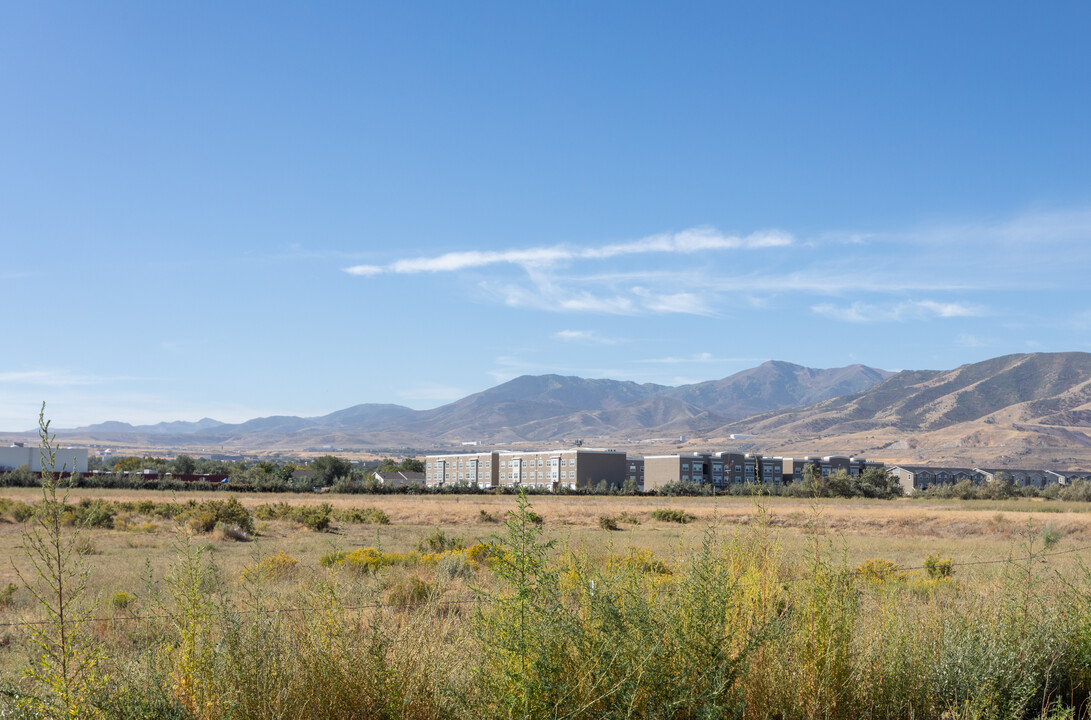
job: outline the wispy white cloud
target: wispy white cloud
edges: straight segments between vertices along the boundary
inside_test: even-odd
[[[928,300],[924,300],[905,304],[901,306],[912,314],[919,314],[912,311],[920,311],[924,314],[934,314],[935,316],[947,318],[952,317],[976,317],[985,314],[986,310],[979,306],[974,306],[957,303],[944,303]]]
[[[651,312],[664,314],[677,313],[699,315],[710,315],[714,314],[708,303],[708,299],[692,292],[669,293],[658,293],[647,288],[640,286],[632,288],[632,293],[642,299],[642,307]]]
[[[627,272],[587,274],[579,277],[580,282],[611,286],[632,285],[685,286],[691,290],[704,292],[713,291],[724,295],[745,294],[749,298],[762,293],[773,295],[792,293],[817,294],[832,296],[863,292],[894,294],[914,292],[952,292],[985,289],[993,286],[970,273],[962,277],[942,280],[916,273],[908,273],[896,276],[859,268],[849,270],[818,266],[804,271],[787,271],[782,273],[756,272],[741,274],[718,272],[704,272],[702,268],[689,267],[682,270],[646,270]]]
[[[554,338],[567,341],[581,341],[586,342],[595,340],[595,335],[594,331],[578,330],[562,330],[553,334]]]
[[[631,242],[608,244],[597,247],[573,247],[562,245],[500,251],[468,251],[452,252],[430,257],[400,259],[386,265],[355,265],[344,269],[349,275],[372,276],[389,273],[405,274],[449,272],[500,264],[510,264],[528,268],[544,268],[575,260],[601,260],[623,256],[653,253],[690,254],[703,251],[781,247],[793,244],[793,238],[789,234],[776,230],[757,233],[746,236],[726,235],[713,228],[701,227],[673,233],[655,235]]]
[[[601,336],[597,331],[591,330],[562,330],[552,334],[554,338],[562,341],[576,343],[606,345],[616,344],[623,341],[616,338],[610,338]]]
[[[810,308],[813,313],[847,322],[862,323],[974,317],[990,314],[979,302],[989,292],[1018,285],[1025,292],[1051,292],[1071,283],[1091,262],[1091,210],[1029,213],[997,222],[948,222],[908,229],[825,232],[800,240],[780,230],[733,236],[707,227],[650,236],[635,241],[585,246],[555,245],[493,251],[470,250],[347,267],[343,271],[360,276],[437,274],[477,269],[472,275],[485,300],[516,308],[555,313],[584,313],[627,316],[684,315],[724,318],[755,310],[767,313]],[[941,299],[947,293],[958,293],[959,302],[946,302]],[[775,249],[760,255],[724,251],[760,250]],[[1060,249],[1071,262],[1055,262]],[[871,296],[866,302],[854,301],[864,294]]]
[[[814,313],[840,321],[854,323],[868,323],[898,321],[919,320],[934,318],[975,317],[987,314],[987,309],[983,307],[954,303],[944,303],[928,300],[923,300],[884,305],[877,305],[859,302],[854,302],[847,306],[840,306],[829,303],[818,304],[810,307]]]

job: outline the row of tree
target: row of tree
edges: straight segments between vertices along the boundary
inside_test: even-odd
[[[182,454],[172,460],[154,457],[125,456],[113,459],[112,465],[97,458],[89,464],[89,469],[119,473],[137,473],[152,471],[160,475],[186,476],[199,475],[227,476],[232,484],[247,485],[259,490],[310,491],[316,488],[328,488],[337,485],[363,484],[372,478],[374,472],[424,472],[424,461],[413,457],[400,460],[385,457],[375,466],[356,466],[349,460],[331,455],[321,456],[308,463],[263,461],[255,462],[215,460]]]

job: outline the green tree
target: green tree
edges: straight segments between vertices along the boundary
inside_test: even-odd
[[[176,474],[190,475],[195,473],[197,465],[196,461],[189,455],[183,454],[176,457],[172,464],[172,472]]]
[[[826,485],[829,495],[836,497],[854,497],[857,493],[854,480],[845,469],[840,468],[827,477]]]
[[[795,483],[794,494],[807,496],[824,495],[824,484],[822,476],[812,463],[806,463],[803,468],[799,478]]]
[[[998,471],[993,477],[992,481],[979,491],[979,495],[982,495],[988,499],[1003,499],[1012,497],[1015,493],[1014,479],[1010,474],[1004,471]]]
[[[311,464],[313,486],[327,487],[335,483],[338,479],[350,477],[352,472],[352,464],[347,460],[330,455],[326,455],[315,459]]]
[[[114,470],[118,472],[134,472],[142,470],[144,463],[142,458],[131,456],[126,456],[117,459],[114,466]]]
[[[424,472],[425,468],[424,462],[422,460],[415,458],[407,458],[402,461],[400,469],[405,472]]]
[[[855,484],[859,495],[872,498],[890,499],[904,495],[904,491],[900,483],[894,475],[887,468],[869,467],[855,478]]]

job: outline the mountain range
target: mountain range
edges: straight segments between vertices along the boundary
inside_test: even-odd
[[[104,440],[118,435],[136,435],[163,440],[188,435],[222,443],[305,436],[320,440],[332,437],[384,444],[403,440],[411,444],[430,443],[548,441],[574,436],[596,436],[647,432],[677,435],[715,428],[757,413],[811,403],[862,390],[889,377],[892,373],[859,365],[833,369],[814,369],[775,360],[722,379],[677,387],[603,379],[589,379],[556,375],[523,376],[440,407],[421,411],[390,404],[361,404],[318,417],[269,416],[231,425],[207,418],[191,423],[177,421],[138,426],[113,421],[59,432],[97,436]]]
[[[895,373],[860,365],[818,370],[776,360],[718,380],[675,386],[551,375],[524,376],[431,410],[415,410],[398,405],[361,404],[318,417],[271,416],[228,425],[211,419],[140,426],[111,422],[58,432],[98,442],[138,441],[159,446],[217,445],[252,449],[296,449],[315,446],[448,448],[475,441],[485,446],[522,442],[545,443],[601,438],[613,445],[652,445],[654,437],[680,448],[679,437],[693,438],[708,450],[737,435],[755,435],[752,445],[765,451],[866,453],[898,461],[995,462],[1020,459],[1053,466],[1091,461],[1091,354],[1074,352],[1008,355],[947,370],[906,370]]]

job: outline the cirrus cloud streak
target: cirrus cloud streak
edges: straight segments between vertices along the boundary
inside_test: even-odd
[[[714,228],[698,227],[679,232],[655,235],[631,242],[610,244],[597,247],[576,248],[562,245],[501,251],[472,251],[452,252],[432,257],[401,259],[386,265],[359,265],[343,268],[346,273],[361,276],[372,276],[390,273],[405,274],[451,272],[500,264],[512,264],[527,268],[542,268],[576,260],[597,260],[651,253],[688,254],[705,251],[783,247],[794,243],[791,235],[775,230],[756,233],[746,236],[724,235]]]

